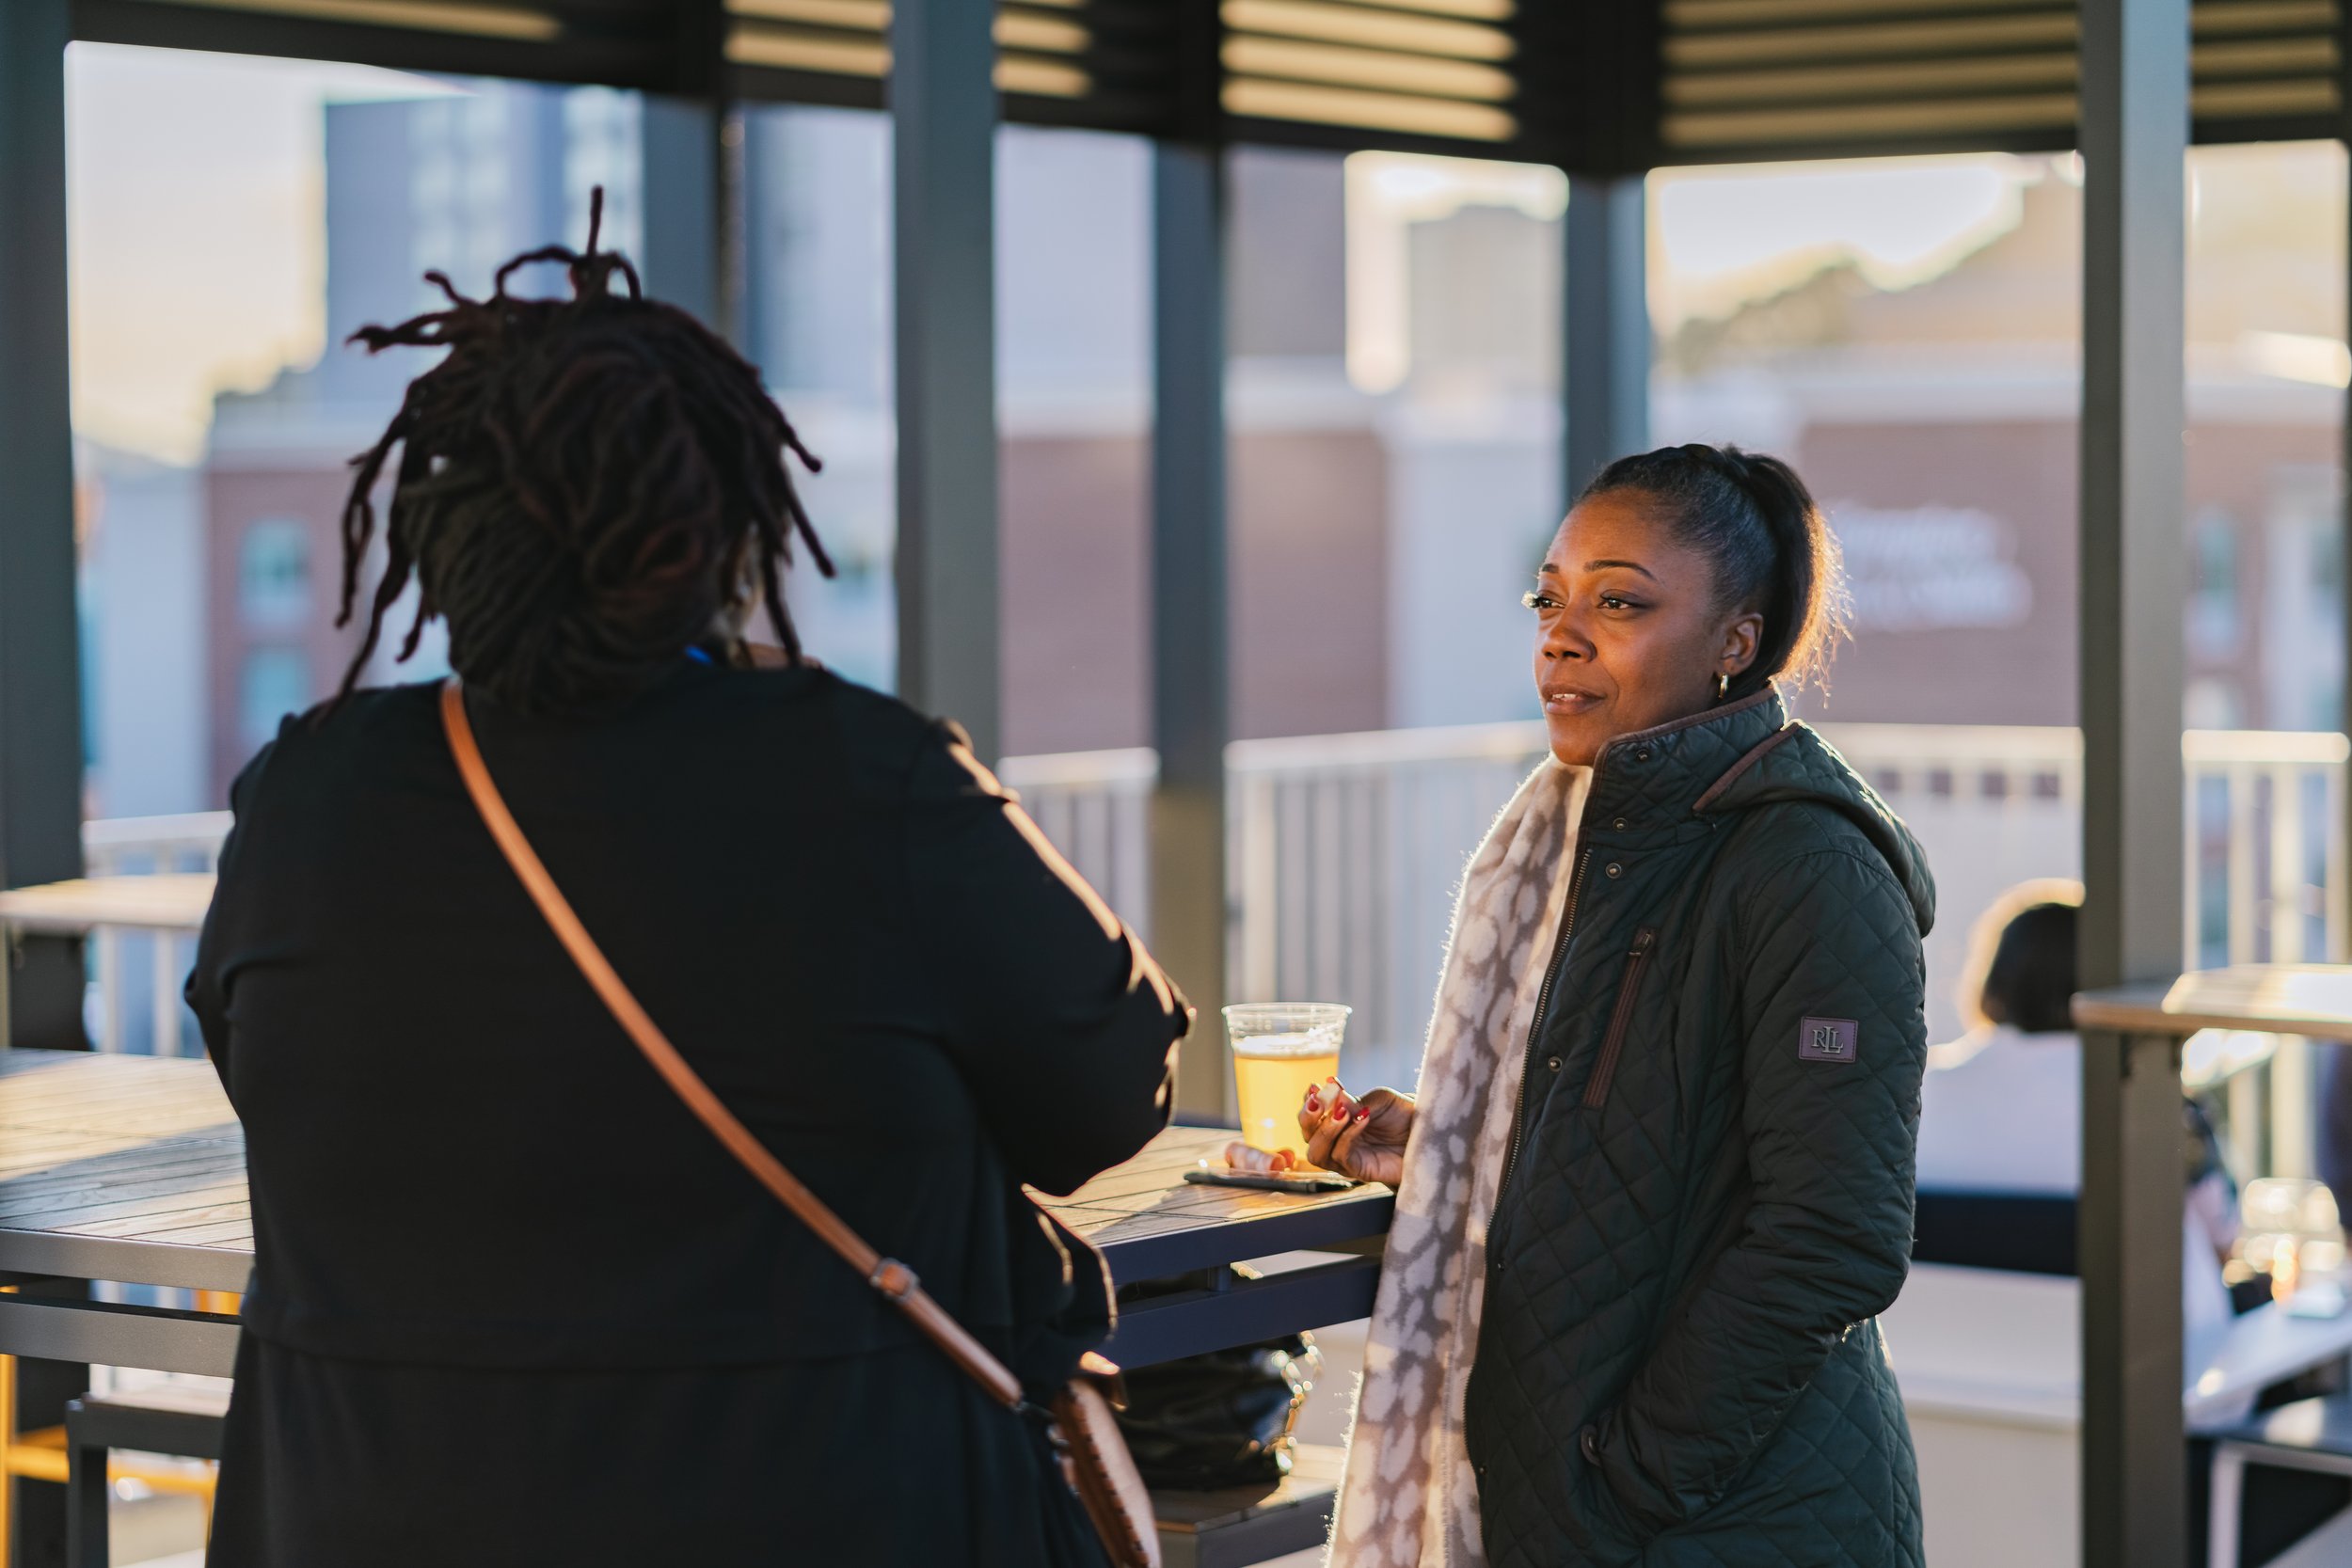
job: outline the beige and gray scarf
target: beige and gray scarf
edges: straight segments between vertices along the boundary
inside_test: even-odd
[[[1472,857],[1459,895],[1418,1085],[1419,1094],[1366,1349],[1365,1363],[1327,1562],[1331,1568],[1485,1568],[1477,1490],[1463,1439],[1463,1401],[1477,1338],[1486,1274],[1486,1237],[1512,1133],[1527,1036],[1565,902],[1577,828],[1592,772],[1546,758],[1515,793]]]

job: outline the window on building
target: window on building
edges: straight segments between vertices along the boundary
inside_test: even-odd
[[[284,717],[306,710],[313,701],[310,657],[302,649],[288,647],[260,647],[246,651],[240,666],[238,687],[238,736],[247,754],[274,737]]]
[[[238,605],[240,620],[249,628],[277,630],[301,626],[311,616],[313,598],[310,570],[310,541],[309,526],[296,519],[271,516],[247,525],[239,545]]]
[[[2192,568],[2187,624],[2189,651],[2192,658],[2204,661],[2226,659],[2238,651],[2243,626],[2240,601],[2239,526],[2227,511],[2210,507],[2199,515],[2192,528]]]

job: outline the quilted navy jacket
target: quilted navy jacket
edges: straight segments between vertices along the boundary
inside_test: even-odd
[[[1643,1564],[1655,1568],[1866,1568],[1923,1562],[1918,1492],[1911,1440],[1876,1319],[1905,1279],[1912,1239],[1915,1147],[1926,1048],[1921,941],[1932,919],[1933,888],[1916,841],[1845,760],[1768,692],[1693,720],[1617,738],[1597,759],[1560,944],[1532,1033],[1513,1150],[1493,1219],[1486,1302],[1465,1417],[1493,1568]]]

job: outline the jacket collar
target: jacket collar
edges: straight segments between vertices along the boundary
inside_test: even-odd
[[[1690,822],[1713,791],[1794,732],[1783,698],[1769,687],[1747,698],[1677,721],[1614,737],[1597,754],[1584,818],[1589,829],[1625,833],[1677,826]]]

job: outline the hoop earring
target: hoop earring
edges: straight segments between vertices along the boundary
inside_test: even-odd
[[[1719,703],[1727,696],[1728,681],[1728,673],[1719,673],[1717,682],[1717,694]]]

